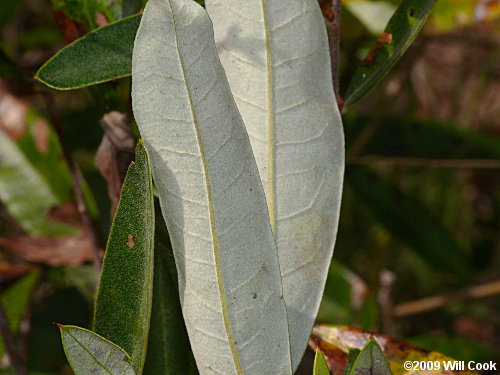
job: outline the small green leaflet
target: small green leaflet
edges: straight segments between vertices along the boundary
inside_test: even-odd
[[[314,362],[313,371],[313,375],[330,375],[330,372],[327,363],[323,354],[320,349],[317,349],[316,352]]]
[[[64,350],[69,363],[75,374],[76,375],[91,375],[96,374],[119,375],[135,375],[128,355],[120,348],[111,342],[100,336],[88,330],[79,327],[67,325],[57,325],[60,329]]]
[[[361,375],[365,374],[380,375],[392,375],[389,365],[379,344],[371,337],[364,346],[356,359],[355,363],[350,371],[349,375]]]

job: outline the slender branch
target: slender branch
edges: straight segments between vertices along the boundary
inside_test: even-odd
[[[340,47],[340,34],[341,14],[340,16],[341,8],[341,0],[332,0],[332,9],[333,19],[331,23],[330,47],[332,75],[334,90],[338,100],[340,99],[339,84]]]
[[[16,375],[27,375],[26,361],[24,361],[21,352],[20,346],[18,343],[16,338],[10,329],[7,316],[5,311],[2,305],[0,303],[0,331],[4,344],[5,348],[10,360],[11,365]]]
[[[353,157],[347,157],[346,163],[352,165],[358,165],[375,164],[393,166],[418,167],[437,168],[477,169],[500,169],[500,160],[478,159],[434,159],[403,157],[383,157],[373,156],[365,157],[351,156]]]
[[[443,295],[439,295],[397,305],[394,309],[395,316],[402,317],[413,315],[437,309],[448,305],[451,303],[471,298],[474,299],[488,297],[500,294],[500,280],[498,280],[493,282],[477,286],[470,287],[459,292]]]
[[[90,235],[94,253],[94,264],[98,272],[100,272],[102,261],[100,255],[100,244],[98,235],[86,206],[79,173],[75,162],[66,142],[62,125],[56,107],[53,97],[49,90],[42,86],[41,90],[48,112],[52,124],[59,140],[63,153],[63,155],[68,165],[72,181],[72,185],[76,200],[77,205],[77,209],[83,223],[84,227]]]

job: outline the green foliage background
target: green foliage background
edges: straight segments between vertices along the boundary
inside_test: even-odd
[[[334,258],[318,321],[325,323],[346,324],[395,335],[458,359],[484,361],[498,357],[499,331],[499,298],[467,298],[465,289],[487,283],[498,290],[500,263],[499,249],[500,199],[500,142],[498,130],[498,72],[495,66],[499,51],[494,31],[498,24],[499,7],[492,6],[482,13],[482,1],[438,1],[421,33],[389,74],[362,100],[352,96],[352,87],[367,68],[361,62],[382,32],[352,11],[361,0],[348,0],[342,10],[340,95],[348,100],[343,114],[347,146],[347,166],[341,217]],[[19,191],[18,201],[28,206],[25,210],[11,211],[11,201],[0,194],[0,298],[15,331],[26,346],[29,374],[64,374],[68,371],[58,331],[52,322],[90,327],[97,276],[90,262],[55,263],[45,236],[73,233],[79,224],[59,217],[57,227],[51,224],[50,212],[73,199],[70,179],[56,135],[48,127],[48,152],[40,152],[36,146],[36,122],[50,119],[39,85],[30,77],[64,45],[63,36],[76,32],[76,37],[96,29],[99,23],[116,21],[139,11],[145,1],[39,0],[10,0],[0,3],[0,106],[10,94],[30,109],[20,138],[9,133],[5,112],[0,109],[0,135],[10,138],[25,165],[17,172],[37,174],[38,185],[22,190],[24,178],[6,178],[6,155],[0,150],[0,191]],[[103,246],[110,228],[111,201],[104,180],[95,165],[96,152],[104,134],[99,121],[106,112],[117,111],[130,114],[128,64],[119,56],[127,56],[127,46],[134,40],[126,27],[136,28],[139,16],[132,16],[114,37],[114,56],[100,51],[99,37],[106,33],[106,28],[86,37],[97,43],[76,57],[88,61],[86,72],[74,77],[64,61],[37,77],[46,82],[66,74],[73,80],[67,87],[86,86],[78,80],[97,71],[101,76],[93,82],[108,81],[118,69],[122,78],[79,90],[52,92],[68,145],[83,178],[91,213]],[[419,313],[406,313],[404,303],[436,295],[446,296],[443,307]],[[27,237],[36,243],[31,252],[43,247],[50,255],[34,260],[26,256]],[[163,276],[172,280],[172,258],[166,255],[154,260],[164,268]],[[183,326],[176,324],[179,312],[175,309],[171,323],[178,328],[179,342],[187,344]],[[37,202],[37,192],[49,190],[52,201]],[[384,9],[394,10],[400,2],[384,0]],[[387,63],[382,53],[375,67]],[[30,322],[29,329],[21,329],[21,320]],[[153,310],[153,320],[161,318],[162,312]],[[158,235],[169,249],[165,233]],[[52,233],[46,228],[56,228],[59,233]]]

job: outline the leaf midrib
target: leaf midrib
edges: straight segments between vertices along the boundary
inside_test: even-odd
[[[207,192],[209,209],[209,214],[214,253],[217,279],[225,329],[228,338],[228,342],[237,374],[244,375],[241,364],[238,351],[235,345],[234,338],[232,331],[231,322],[229,318],[228,305],[225,290],[223,276],[221,272],[221,267],[219,241],[215,220],[215,212],[213,204],[213,198],[210,179],[208,171],[207,161],[205,157],[204,145],[201,136],[198,122],[191,93],[186,76],[186,72],[177,36],[177,26],[171,0],[168,0],[172,14],[173,26],[175,31],[174,35],[182,74],[189,102],[189,106],[193,122],[200,151],[200,157],[202,161],[203,170]]]
[[[266,0],[262,0],[262,5],[266,50],[266,71],[267,89],[266,93],[267,97],[267,119],[268,141],[267,139],[268,157],[267,161],[268,167],[268,180],[267,199],[271,229],[276,239],[276,225],[275,182],[275,170],[274,119],[273,84],[273,72],[271,50],[271,43]]]
[[[84,351],[88,353],[91,358],[101,367],[104,368],[102,369],[108,373],[108,374],[113,375],[113,373],[102,363],[95,357],[93,353],[86,348],[68,329],[66,332]]]

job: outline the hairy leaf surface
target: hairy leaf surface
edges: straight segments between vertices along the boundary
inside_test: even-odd
[[[64,349],[69,363],[75,374],[76,375],[104,374],[109,375],[135,375],[135,373],[127,353],[113,343],[98,335],[88,330],[79,327],[59,325]]]
[[[212,25],[204,9],[196,3],[186,0],[149,0],[138,31],[133,54],[133,108],[138,125],[150,154],[154,177],[164,217],[169,230],[178,272],[181,305],[200,374],[291,374],[286,309],[283,300],[277,252],[269,223],[265,198],[247,134],[233,98],[214,43]]]
[[[152,302],[154,230],[154,213],[152,193],[152,183],[148,157],[146,150],[141,140],[136,149],[136,161],[130,165],[122,189],[120,199],[113,222],[104,259],[96,301],[94,326],[96,332],[123,348],[131,357],[135,372],[141,373],[145,361]]]
[[[327,37],[321,12],[316,0],[273,1],[269,0],[208,0],[205,5],[214,23],[215,37],[222,63],[226,71],[232,91],[248,131],[266,195],[273,230],[278,249],[285,299],[289,315],[292,365],[294,369],[298,366],[306,346],[320,302],[334,245],[338,221],[344,166],[344,144],[341,120],[333,90]]]
[[[35,78],[51,88],[62,90],[75,89],[129,76],[131,71],[132,49],[135,35],[142,15],[135,15],[112,23],[89,33],[61,50],[44,64],[36,73]]]

